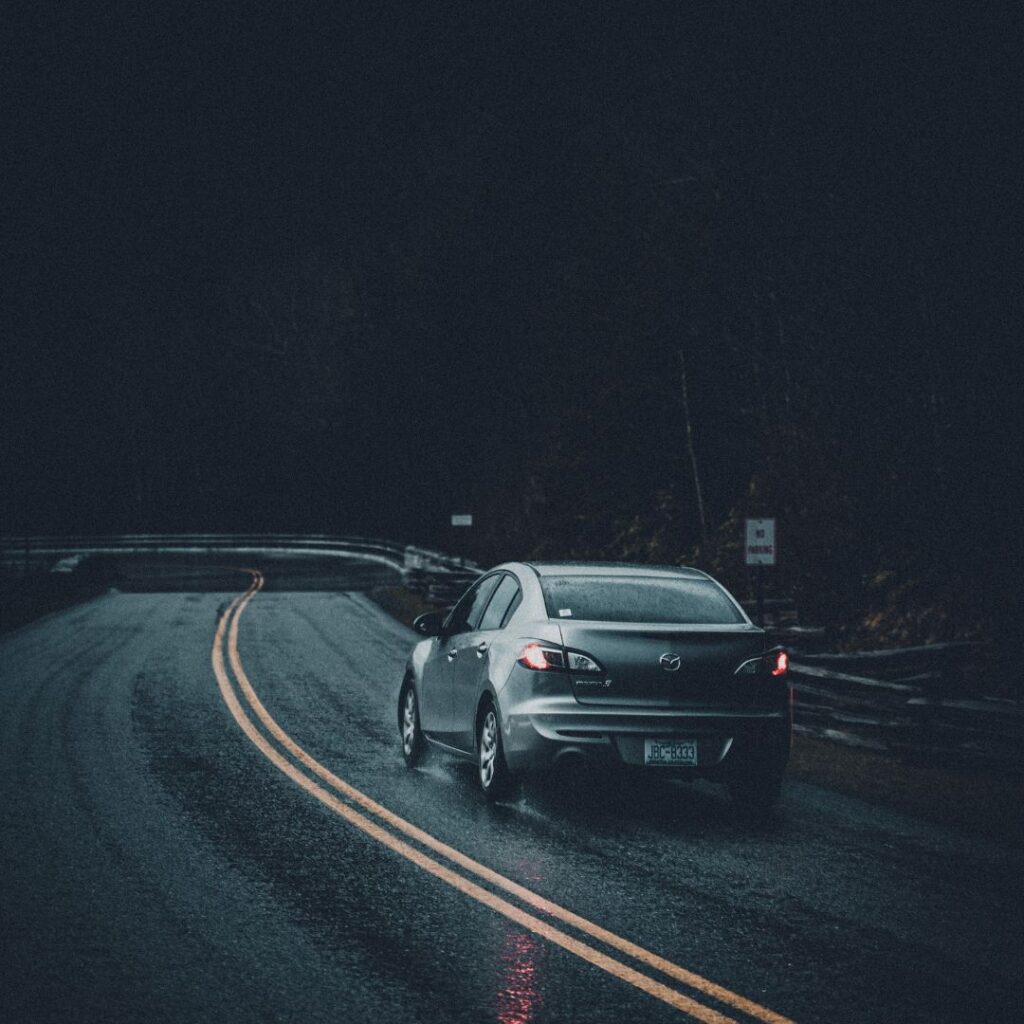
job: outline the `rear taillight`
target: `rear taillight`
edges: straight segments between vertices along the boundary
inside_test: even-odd
[[[787,674],[789,669],[789,656],[785,650],[777,648],[767,652],[762,656],[745,661],[735,671],[735,675],[756,675],[767,673],[774,677],[781,677]]]
[[[529,669],[538,671],[547,670],[561,670],[565,668],[565,659],[561,649],[535,642],[530,642],[524,646],[517,660],[520,664]]]

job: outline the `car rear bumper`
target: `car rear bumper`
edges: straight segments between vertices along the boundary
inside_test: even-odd
[[[510,712],[503,721],[504,751],[509,768],[516,772],[546,771],[563,759],[581,757],[606,764],[644,767],[645,739],[696,740],[697,768],[655,768],[651,771],[689,775],[713,774],[727,770],[728,764],[756,757],[772,762],[780,772],[788,759],[792,721],[788,707],[755,710],[615,708],[595,708],[557,702],[562,706],[528,707]]]

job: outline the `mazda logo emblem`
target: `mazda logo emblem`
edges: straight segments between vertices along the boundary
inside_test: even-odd
[[[665,671],[672,672],[678,671],[681,666],[681,658],[678,654],[664,653],[659,660],[661,666]]]

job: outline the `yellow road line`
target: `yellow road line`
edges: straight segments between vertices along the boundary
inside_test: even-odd
[[[732,1019],[703,1005],[566,934],[484,889],[422,853],[341,801],[303,774],[264,738],[246,715],[233,691],[224,663],[221,647],[224,631],[223,618],[215,636],[212,661],[222,697],[237,722],[251,741],[278,769],[340,816],[387,847],[441,880],[527,929],[556,944],[641,990],[708,1024],[737,1024]]]
[[[477,862],[385,808],[329,771],[290,738],[270,715],[255,692],[242,665],[238,649],[238,625],[241,614],[263,584],[262,574],[253,570],[253,582],[244,594],[234,600],[218,625],[213,654],[213,665],[224,700],[249,738],[284,773],[353,824],[438,877],[508,917],[648,993],[701,1020],[723,1024],[731,1020],[548,925],[434,861],[334,797],[293,766],[257,730],[239,704],[225,669],[222,650],[225,631],[230,662],[245,698],[269,732],[293,757],[341,794],[426,847],[531,906],[705,994],[768,1024],[793,1024],[792,1021],[575,914]]]

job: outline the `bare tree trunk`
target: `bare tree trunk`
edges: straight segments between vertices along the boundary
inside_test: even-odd
[[[788,422],[786,427],[791,427],[791,397],[793,388],[786,348],[786,343],[781,315],[775,291],[770,291],[769,296],[771,301],[776,323],[779,360],[782,366],[785,382],[784,399]]]
[[[697,503],[702,542],[705,549],[708,544],[708,530],[705,509],[698,465],[693,442],[693,433],[688,394],[688,382],[684,351],[681,347],[678,351],[680,366],[682,400],[686,427],[687,445]]]
[[[937,376],[933,366],[929,371],[929,392],[928,401],[932,433],[933,457],[933,469],[939,501],[944,504],[947,498],[947,489],[941,409],[942,400],[938,392]]]
[[[940,382],[934,360],[926,357],[927,375],[927,402],[931,431],[933,454],[932,466],[937,496],[940,503],[944,506],[947,498],[944,433],[942,425],[942,396],[939,391]],[[921,332],[926,337],[931,338],[937,330],[937,318],[933,313],[927,292],[924,269],[918,267],[919,312],[921,320]]]
[[[760,415],[762,436],[764,445],[768,447],[769,441],[773,434],[773,418],[768,399],[768,390],[765,384],[765,375],[762,371],[761,359],[764,349],[758,319],[755,315],[752,319],[751,327],[754,337],[754,346],[749,354],[750,364],[753,376],[755,393],[760,397],[758,406]]]

